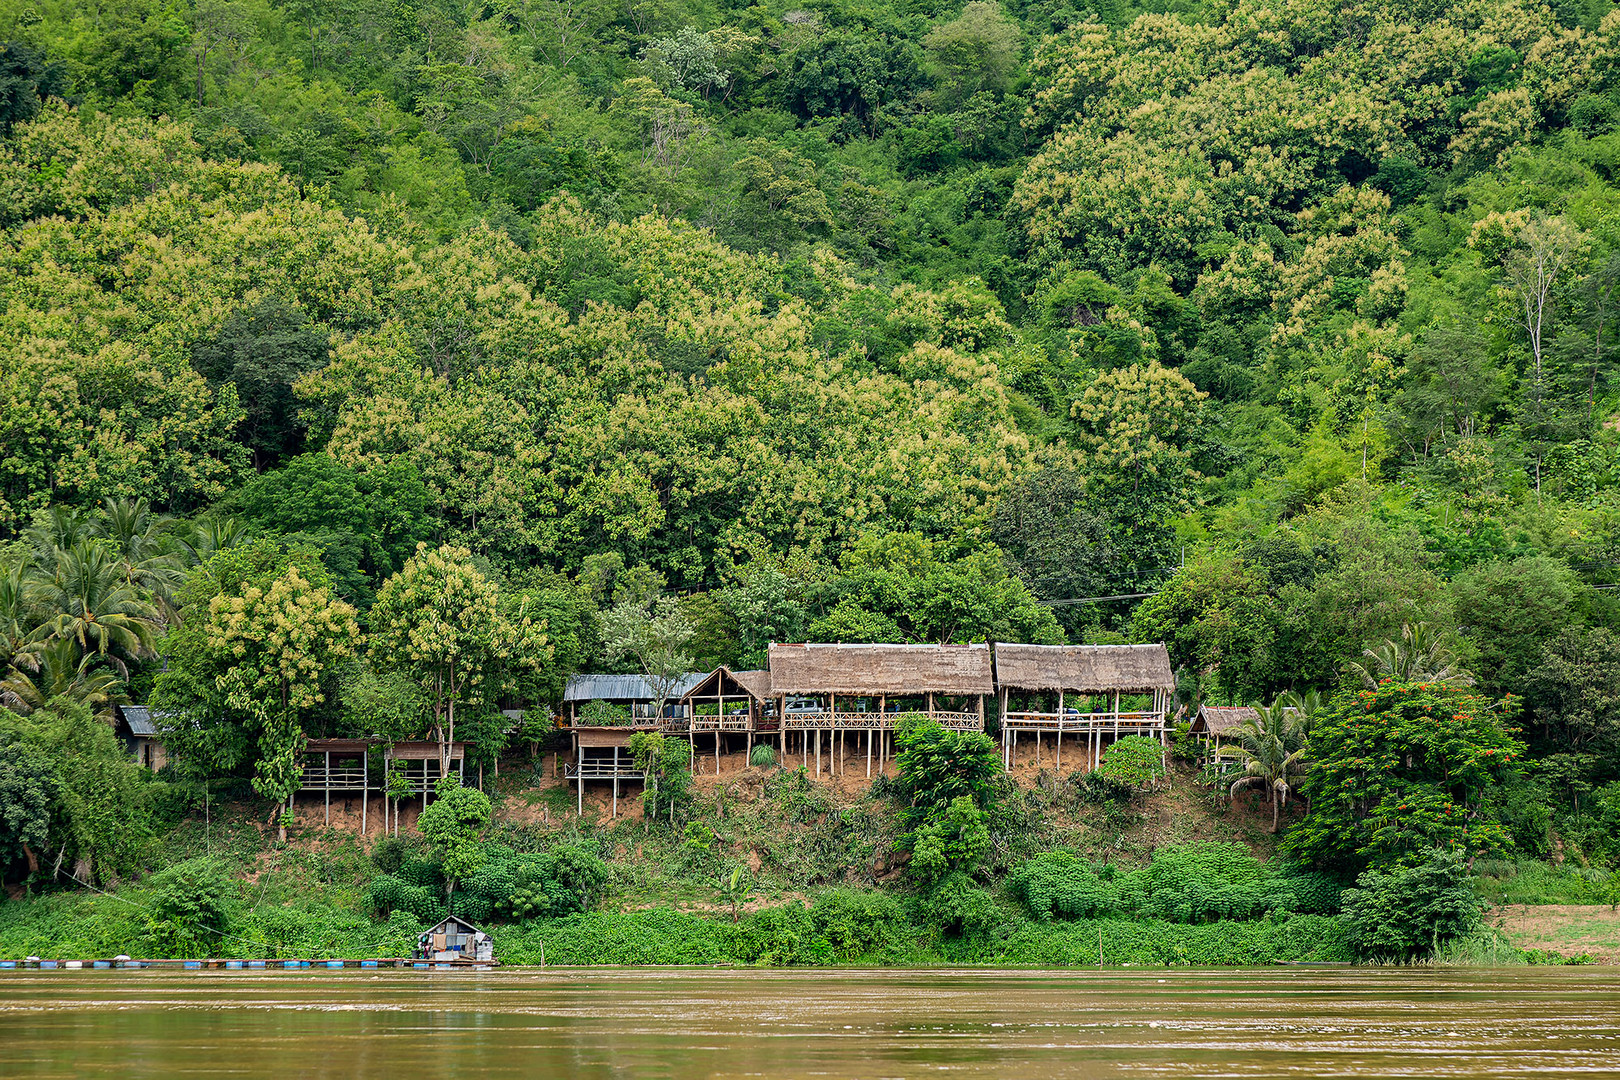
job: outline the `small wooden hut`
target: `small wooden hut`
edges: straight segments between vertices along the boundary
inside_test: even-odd
[[[1163,746],[1168,747],[1168,712],[1175,686],[1174,674],[1165,645],[1040,645],[996,643],[995,668],[1000,695],[1002,743],[1005,767],[1011,769],[1019,734],[1035,734],[1039,761],[1043,736],[1053,735],[1055,767],[1060,768],[1064,735],[1079,737],[1087,769],[1098,767],[1105,743],[1130,734],[1157,738]]]
[[[696,744],[699,733],[713,733],[714,739],[715,773],[720,774],[722,745],[739,734],[743,737],[745,753],[751,753],[755,732],[776,730],[776,717],[766,718],[766,707],[770,694],[770,673],[766,671],[734,671],[722,665],[702,678],[683,695],[682,704],[689,721],[692,745],[692,771],[697,772]],[[703,711],[710,703],[715,708],[712,713]]]
[[[616,817],[621,782],[643,782],[647,776],[628,753],[629,741],[636,732],[636,728],[579,726],[573,729],[574,757],[563,765],[564,781],[573,780],[577,793],[577,813],[582,816],[584,784],[588,781],[607,781],[612,783],[612,814]]]
[[[163,768],[168,762],[167,751],[156,725],[155,718],[147,706],[119,705],[114,707],[114,719],[116,732],[137,763],[145,766],[155,772]]]
[[[452,915],[419,935],[415,959],[438,961],[467,960],[490,963],[494,962],[493,943],[491,937],[466,919]]]
[[[381,783],[374,785],[370,778],[368,766],[370,749],[382,741],[372,739],[307,739],[302,754],[303,765],[298,792],[324,794],[326,825],[331,823],[331,802],[334,791],[346,799],[356,792],[361,793],[362,813],[360,830],[362,837],[367,830],[370,790],[375,786],[379,791],[383,790]]]
[[[923,712],[950,730],[983,731],[985,698],[994,694],[993,665],[988,644],[815,644],[772,644],[769,648],[770,695],[779,727],[782,755],[789,754],[789,737],[796,735],[807,767],[813,744],[816,776],[820,776],[822,734],[827,735],[831,771],[842,772],[849,731],[866,733],[867,776],[871,771],[875,740],[879,769],[892,751],[892,732],[900,713]]]

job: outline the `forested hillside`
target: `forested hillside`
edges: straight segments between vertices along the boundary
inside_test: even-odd
[[[1619,814],[1620,698],[1620,13],[1603,1],[1155,2],[814,2],[802,7],[667,0],[0,0],[0,614],[7,704],[24,714],[61,692],[99,708],[133,697],[198,720],[171,734],[193,761],[283,795],[298,733],[421,735],[454,703],[495,753],[499,706],[553,701],[567,673],[629,663],[604,632],[635,613],[685,627],[693,665],[758,666],[768,641],[1167,641],[1189,706],[1361,687],[1361,676],[1447,676],[1521,728],[1532,752],[1495,844],[1548,853],[1547,807],[1575,814],[1594,790]],[[412,613],[448,595],[483,636],[452,645],[481,657],[462,690],[427,690]]]

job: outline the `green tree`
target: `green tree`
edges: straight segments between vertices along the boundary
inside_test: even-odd
[[[326,365],[330,354],[329,339],[311,324],[309,317],[281,300],[266,300],[251,308],[237,311],[227,318],[216,337],[193,345],[191,362],[212,385],[233,384],[244,412],[240,430],[241,441],[252,452],[255,466],[262,471],[299,452],[305,431],[291,386],[300,378]]]
[[[1304,771],[1303,763],[1307,752],[1307,732],[1304,716],[1287,706],[1280,699],[1269,706],[1255,704],[1256,718],[1240,723],[1228,734],[1216,753],[1221,759],[1238,762],[1242,775],[1230,786],[1230,796],[1235,798],[1238,791],[1250,785],[1265,789],[1273,811],[1272,833],[1278,832],[1281,807],[1285,806],[1293,789],[1291,781]]]
[[[959,797],[982,810],[989,810],[996,798],[995,780],[1000,774],[1000,757],[993,740],[983,732],[953,732],[921,714],[908,714],[900,719],[895,735],[901,794],[904,800],[902,819],[913,827],[945,814]]]
[[[677,685],[691,670],[694,630],[678,600],[672,597],[654,597],[646,600],[627,596],[601,615],[600,630],[605,655],[609,660],[630,659],[647,680],[654,698],[656,715],[662,716],[666,704]]]
[[[337,704],[337,681],[341,664],[353,656],[360,636],[354,607],[333,597],[329,576],[309,549],[284,550],[274,541],[263,539],[219,552],[192,574],[181,594],[183,621],[163,641],[169,667],[156,680],[151,705],[168,716],[164,736],[173,753],[227,772],[250,767],[254,789],[279,807],[295,793],[300,773],[298,756],[308,730],[320,731]]]
[[[969,0],[958,19],[938,26],[922,38],[922,46],[942,85],[942,104],[950,108],[980,91],[1003,92],[1018,66],[1022,35],[1016,23],[1003,14],[997,4],[983,0]]]
[[[441,747],[441,769],[448,774],[458,706],[478,708],[497,687],[494,681],[498,665],[519,655],[545,651],[545,635],[525,619],[515,624],[501,616],[498,587],[475,566],[468,548],[450,545],[431,550],[419,543],[416,554],[381,589],[371,613],[371,659],[381,670],[405,672],[420,686],[430,706],[433,729]]]
[[[463,787],[457,777],[447,775],[437,782],[435,799],[418,818],[418,829],[433,846],[442,863],[447,901],[452,897],[456,883],[473,875],[485,862],[487,854],[480,842],[480,836],[490,823],[492,810],[489,797],[478,789]]]
[[[1489,809],[1488,795],[1521,772],[1525,748],[1507,725],[1518,705],[1512,700],[1494,701],[1453,685],[1386,681],[1376,689],[1341,694],[1312,730],[1303,792],[1311,807],[1303,823],[1291,831],[1287,841],[1291,849],[1322,869],[1358,871],[1406,861],[1435,846],[1458,851],[1469,858],[1506,847],[1506,833]]]
[[[1419,853],[1416,862],[1384,871],[1368,870],[1358,876],[1356,888],[1344,891],[1342,918],[1347,927],[1352,947],[1364,958],[1409,963],[1466,934],[1479,926],[1483,907],[1476,893],[1462,852],[1435,848]]]

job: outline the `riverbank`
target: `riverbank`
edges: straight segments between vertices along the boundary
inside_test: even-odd
[[[1184,769],[1159,790],[1100,800],[1057,774],[1030,768],[999,803],[984,871],[945,894],[911,884],[886,783],[819,782],[794,770],[752,768],[732,759],[718,773],[694,777],[690,823],[678,830],[642,817],[639,799],[621,799],[621,816],[594,802],[580,818],[547,768],[506,770],[493,789],[495,816],[485,842],[485,866],[454,893],[455,911],[489,928],[505,965],[974,966],[1243,966],[1350,961],[1353,957],[1331,883],[1295,877],[1275,862],[1263,804],[1212,800]],[[242,799],[183,819],[154,846],[151,867],[205,867],[208,891],[200,901],[157,873],[91,890],[13,896],[0,904],[0,958],[113,956],[368,959],[409,955],[423,929],[445,913],[445,881],[406,820],[399,839],[360,835],[347,807],[335,803],[330,828],[321,809],[302,807],[284,845],[254,802]],[[1018,875],[1040,852],[1071,851],[1114,899],[1102,908],[1033,910]],[[1491,963],[1548,962],[1583,953],[1612,962],[1620,948],[1516,936],[1517,923],[1473,953]],[[1212,862],[1178,857],[1156,872],[1152,888],[1176,890],[1174,904],[1143,894],[1140,873],[1190,844],[1219,856]],[[588,870],[589,888],[547,878],[523,885],[564,850]],[[519,914],[507,897],[530,888],[541,909]],[[726,896],[724,879],[741,866],[749,883],[743,895]]]

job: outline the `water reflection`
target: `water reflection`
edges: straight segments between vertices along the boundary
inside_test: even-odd
[[[227,1075],[322,1077],[489,1077],[566,1075],[589,1078],[804,1077],[1127,1077],[1620,1076],[1620,977],[1610,969],[1550,969],[1389,971],[1298,969],[1103,972],[609,970],[485,973],[14,972],[0,978],[0,1073],[5,1076],[120,1077]]]

